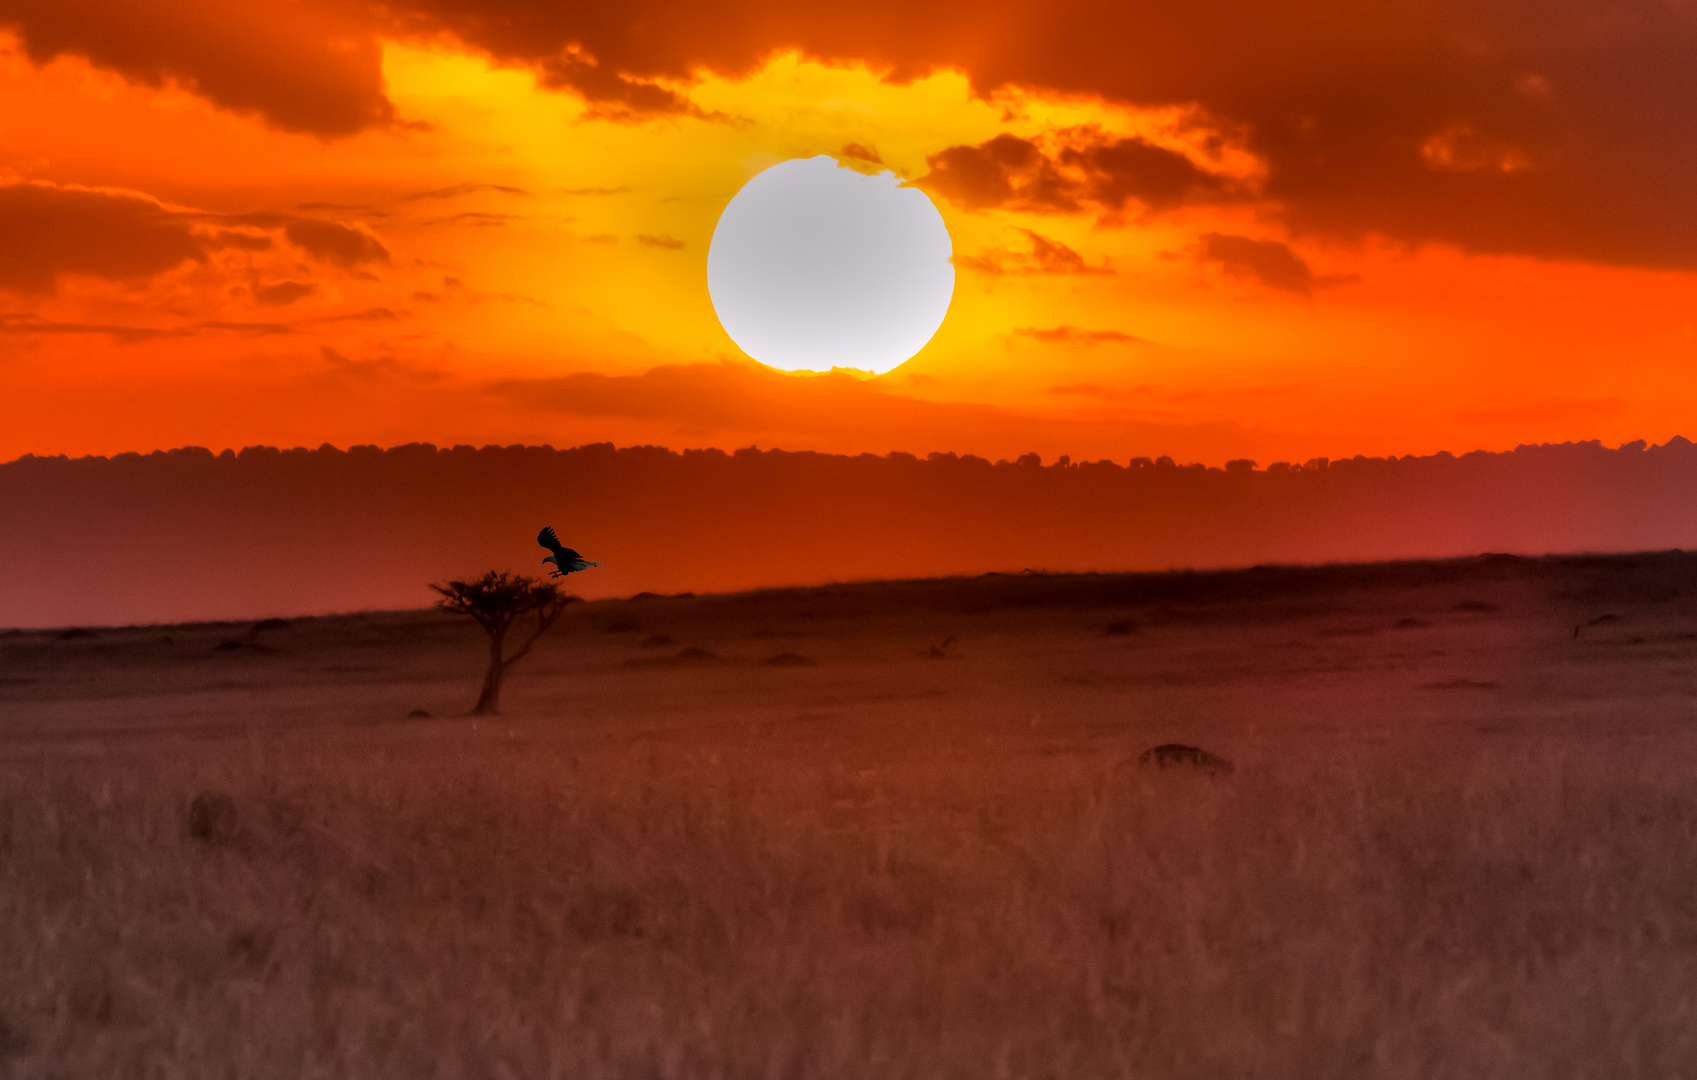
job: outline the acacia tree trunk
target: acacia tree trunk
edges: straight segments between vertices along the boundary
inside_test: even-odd
[[[501,684],[510,661],[503,660],[504,630],[491,632],[490,655],[489,665],[486,671],[478,701],[473,711],[473,715],[490,715],[498,712]]]
[[[490,655],[480,694],[472,715],[477,716],[498,713],[501,684],[511,666],[526,655],[541,635],[549,629],[573,597],[560,595],[554,585],[521,576],[491,571],[476,581],[454,581],[430,586],[443,597],[437,607],[458,614],[470,616],[490,637]],[[515,621],[526,615],[535,615],[536,624],[511,655],[504,655],[505,636]]]

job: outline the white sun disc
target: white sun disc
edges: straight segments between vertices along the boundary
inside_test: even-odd
[[[726,206],[714,231],[707,262],[708,288],[714,308],[726,332],[745,353],[764,364],[787,371],[825,371],[837,367],[884,373],[907,361],[934,336],[948,310],[954,286],[951,239],[939,212],[922,190],[906,186],[891,172],[868,175],[839,166],[831,156],[783,161],[750,179]]]

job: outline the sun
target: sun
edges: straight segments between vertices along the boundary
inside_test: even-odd
[[[776,164],[749,180],[725,207],[715,228],[707,261],[708,291],[725,331],[745,353],[764,364],[786,371],[825,371],[838,367],[884,374],[908,360],[932,338],[948,311],[954,288],[952,242],[940,213],[923,191],[906,185],[891,171],[870,175],[839,166],[831,156],[823,155]]]

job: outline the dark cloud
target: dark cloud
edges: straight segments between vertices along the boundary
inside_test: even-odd
[[[797,376],[753,364],[725,363],[660,366],[639,375],[575,374],[558,378],[510,380],[488,385],[487,391],[504,400],[543,412],[582,417],[616,417],[673,426],[701,439],[758,439],[765,445],[817,445],[838,440],[851,445],[924,451],[946,446],[958,450],[982,447],[986,440],[1023,442],[1026,446],[1091,443],[1110,439],[1117,444],[1168,447],[1172,453],[1229,457],[1270,453],[1271,437],[1230,423],[1160,424],[1120,416],[1108,420],[1038,417],[985,405],[932,402],[892,393],[886,380],[865,380],[840,372]]]
[[[689,111],[690,105],[661,82],[685,83],[700,71],[745,74],[785,47],[827,60],[858,60],[904,80],[944,66],[968,72],[979,92],[1014,85],[1151,106],[1189,106],[1202,127],[1231,132],[1268,163],[1263,194],[1297,232],[1452,242],[1467,249],[1697,270],[1697,108],[1697,7],[1687,0],[1621,0],[1602,8],[1592,0],[1299,0],[1278,4],[1225,0],[1172,4],[1053,0],[1037,15],[1026,6],[961,0],[876,0],[854,5],[775,4],[767,0],[624,0],[617,4],[568,4],[550,0],[319,0],[273,5],[187,0],[0,0],[0,23],[14,27],[37,63],[70,52],[148,84],[173,78],[224,107],[259,112],[275,125],[331,136],[389,122],[375,34],[438,39],[444,32],[588,98],[602,115],[633,118]],[[1223,194],[1145,145],[1102,146],[1073,162],[1009,135],[1010,141],[944,149],[932,166],[939,187],[966,205],[1026,204],[1059,212],[1129,201],[1155,208]]]
[[[283,228],[288,239],[317,259],[347,268],[373,263],[388,263],[390,255],[383,244],[371,233],[361,228],[319,219],[297,218],[287,222]]]
[[[1052,328],[1027,327],[1014,329],[1013,335],[1027,337],[1044,344],[1142,343],[1142,339],[1116,330],[1087,330],[1067,325]]]
[[[49,320],[31,314],[0,314],[0,334],[15,335],[76,335],[91,334],[110,335],[120,344],[133,344],[165,338],[184,338],[208,333],[219,334],[233,334],[244,337],[266,337],[292,334],[305,322],[333,320],[311,320],[295,323],[207,320],[167,328],[61,322]]]
[[[157,87],[171,80],[225,108],[258,114],[278,128],[327,136],[345,135],[393,120],[393,109],[383,93],[379,46],[359,5],[316,2],[272,3],[229,3],[222,0],[3,0],[0,4],[0,26],[16,31],[28,56],[39,65],[63,54],[79,55],[134,82]]]
[[[447,187],[408,194],[403,198],[409,201],[431,199],[449,199],[482,192],[495,192],[515,196],[526,196],[530,194],[524,189],[511,186],[489,183],[463,183]]]
[[[883,164],[883,160],[875,147],[852,142],[844,145],[838,152],[837,156],[878,164]]]
[[[1232,276],[1257,282],[1267,287],[1303,296],[1311,296],[1317,281],[1309,266],[1283,242],[1210,232],[1200,238],[1200,261],[1216,263]]]
[[[1673,0],[1623,0],[1604,9],[1584,0],[1395,0],[1368,6],[1347,0],[1298,0],[1280,5],[1228,0],[1173,4],[1054,0],[1037,17],[1025,7],[953,0],[917,4],[885,0],[853,5],[784,5],[755,0],[697,4],[673,0],[631,0],[615,5],[558,4],[550,0],[410,0],[399,25],[452,31],[503,59],[544,65],[572,50],[596,57],[597,70],[638,79],[686,79],[701,67],[731,74],[748,71],[780,48],[794,47],[819,58],[862,60],[904,79],[944,65],[968,72],[979,91],[1015,84],[1151,106],[1196,106],[1201,120],[1236,133],[1269,164],[1264,192],[1300,231],[1454,242],[1469,249],[1697,269],[1697,202],[1690,195],[1697,154],[1697,6]],[[1038,160],[1014,143],[992,141],[990,151],[942,158],[933,164],[964,198],[1062,209],[1078,194],[1056,188]],[[1124,147],[1104,160],[1095,191],[1159,206],[1182,190],[1182,168],[1169,171]]]
[[[1156,210],[1171,208],[1188,202],[1217,200],[1227,194],[1230,185],[1219,176],[1200,169],[1183,154],[1136,137],[1064,148],[1059,155],[1063,165],[1082,173],[1082,187],[1087,199],[1110,210],[1121,210],[1134,201]]]
[[[573,90],[591,105],[590,115],[597,118],[639,120],[657,116],[705,114],[676,92],[652,81],[599,63],[588,52],[571,50],[542,58],[537,66],[544,86]]]
[[[977,146],[953,146],[927,158],[931,171],[919,182],[967,209],[1006,207],[1051,212],[1072,212],[1080,209],[1075,194],[1076,183],[1060,174],[1054,162],[1031,141],[1005,133]]]
[[[273,241],[269,236],[257,235],[229,230],[217,230],[207,243],[207,247],[214,250],[231,248],[249,251],[265,251],[273,248]]]
[[[999,250],[987,251],[975,256],[954,256],[953,261],[957,267],[991,275],[1111,275],[1115,273],[1111,268],[1088,265],[1080,254],[1063,243],[1028,229],[1017,229],[1031,241],[1030,252]]]
[[[273,248],[277,231],[315,258],[348,269],[389,261],[389,252],[367,228],[273,211],[227,214],[169,209],[144,194],[83,189],[38,182],[0,184],[0,289],[39,294],[53,292],[61,275],[85,274],[117,281],[140,281],[220,250],[266,251]],[[301,297],[298,282],[260,288],[255,295],[263,303],[288,303]]]
[[[260,304],[281,306],[291,304],[315,292],[317,287],[313,284],[294,281],[283,281],[268,285],[255,286],[254,293],[255,298]]]
[[[194,324],[193,329],[198,330],[229,333],[244,337],[265,337],[289,335],[295,333],[296,324],[270,322],[213,320]],[[182,330],[180,334],[188,334],[190,330]]]
[[[296,204],[296,210],[312,212],[352,213],[367,217],[387,218],[391,216],[389,212],[364,204],[350,204],[316,201]]]
[[[86,274],[117,281],[133,281],[156,275],[188,261],[204,259],[209,240],[195,233],[189,220],[140,195],[84,190],[34,182],[0,185],[0,288],[29,293],[53,292],[60,274]]]
[[[132,344],[171,335],[169,331],[151,328],[104,324],[71,323],[51,321],[29,313],[0,313],[0,334],[11,335],[81,335],[88,334],[109,335],[121,344]]]
[[[1048,213],[1073,213],[1085,209],[1114,214],[1134,202],[1153,210],[1169,209],[1188,202],[1226,198],[1231,186],[1220,177],[1199,168],[1185,155],[1138,138],[1107,140],[1091,129],[1067,133],[1077,140],[1062,140],[1050,151],[1035,142],[1004,133],[976,146],[956,145],[926,158],[931,171],[918,182],[970,210],[1002,207]]]
[[[376,307],[356,312],[337,315],[323,316],[302,322],[321,323],[350,322],[381,322],[398,320],[399,315],[391,309],[384,307]]]
[[[680,250],[687,246],[685,242],[665,234],[653,235],[637,235],[637,240],[640,245],[646,247],[655,247],[672,250]]]
[[[388,308],[375,308],[357,312],[314,317],[287,322],[224,320],[203,320],[166,327],[152,327],[53,321],[31,313],[0,313],[0,335],[14,336],[59,335],[109,335],[120,344],[133,344],[164,338],[182,338],[213,334],[228,334],[252,338],[292,335],[300,332],[300,328],[348,322],[393,321],[399,316]],[[284,282],[273,288],[302,287],[300,283]]]
[[[203,212],[193,215],[196,220],[213,225],[229,225],[254,229],[278,230],[295,221],[306,220],[297,215],[279,211],[266,210],[235,213],[221,213]]]
[[[478,227],[503,227],[508,221],[525,220],[524,215],[519,215],[479,212],[462,212],[449,217],[427,220],[425,224],[432,225],[445,223]]]
[[[188,334],[198,331],[218,331],[252,337],[287,335],[298,333],[301,328],[351,322],[395,321],[399,316],[391,309],[379,307],[355,312],[317,316],[286,322],[252,321],[203,321],[169,332],[175,334]],[[298,283],[283,283],[293,285]]]
[[[183,212],[184,219],[219,229],[212,247],[235,246],[264,251],[272,245],[269,237],[248,235],[237,243],[230,238],[245,236],[222,228],[229,226],[280,233],[314,258],[354,271],[355,277],[364,276],[357,268],[369,264],[389,263],[390,253],[377,236],[366,226],[272,210],[259,210],[239,213]],[[326,206],[332,204],[304,204]]]
[[[326,364],[320,378],[331,380],[348,380],[363,383],[393,382],[432,383],[447,379],[447,373],[439,370],[419,367],[392,356],[381,356],[365,359],[352,359],[332,347],[322,346],[320,352]]]

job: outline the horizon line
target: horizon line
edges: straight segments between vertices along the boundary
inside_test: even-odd
[[[385,447],[374,444],[350,444],[344,448],[325,441],[316,447],[285,447],[260,443],[217,451],[195,444],[144,451],[122,451],[107,455],[90,453],[77,456],[28,452],[0,463],[1,467],[33,462],[83,462],[203,456],[216,461],[234,462],[246,457],[327,453],[346,455],[386,454],[401,451],[441,453],[538,451],[568,453],[610,448],[617,453],[639,450],[660,451],[677,456],[704,454],[735,457],[746,453],[808,455],[849,459],[871,457],[884,459],[980,461],[996,466],[1027,466],[1059,468],[1107,464],[1121,467],[1171,468],[1217,472],[1281,473],[1281,465],[1292,471],[1317,471],[1335,464],[1366,461],[1389,462],[1437,460],[1459,460],[1480,455],[1509,455],[1525,450],[1571,447],[1589,447],[1613,453],[1656,450],[1694,445],[1692,441],[1677,433],[1658,445],[1639,437],[1611,448],[1598,439],[1518,444],[1507,450],[1474,449],[1458,453],[1446,449],[1424,454],[1336,457],[1315,456],[1304,462],[1271,462],[1264,467],[1251,458],[1228,459],[1222,466],[1193,461],[1180,463],[1170,456],[1133,455],[1124,466],[1116,459],[1075,460],[1065,453],[1046,465],[1038,453],[1030,452],[1012,461],[1002,457],[994,461],[976,454],[933,450],[923,456],[903,450],[849,452],[790,449],[752,445],[730,449],[708,446],[679,449],[648,443],[620,446],[607,440],[558,448],[550,443],[527,443],[442,446],[428,441],[414,441]]]
[[[859,589],[882,586],[966,583],[1001,578],[1017,582],[1088,578],[1154,578],[1184,575],[1199,577],[1224,577],[1283,571],[1310,574],[1341,570],[1430,566],[1474,562],[1497,564],[1549,562],[1555,560],[1626,560],[1660,556],[1697,557],[1697,552],[1675,547],[1622,551],[1565,550],[1534,553],[1487,551],[1461,555],[1364,560],[1326,560],[1314,562],[1278,562],[1228,566],[1198,567],[1170,566],[1164,569],[1126,570],[1061,570],[1031,569],[914,577],[864,578],[763,586],[732,590],[662,594],[646,591],[623,597],[573,598],[575,603],[588,605],[713,600],[779,593],[848,588]],[[0,626],[0,637],[52,634],[81,637],[106,632],[254,625],[259,623],[427,614],[442,611],[435,603],[419,607],[361,609],[280,616],[253,616],[235,619],[193,619],[174,622],[109,624],[85,623],[48,626]]]

